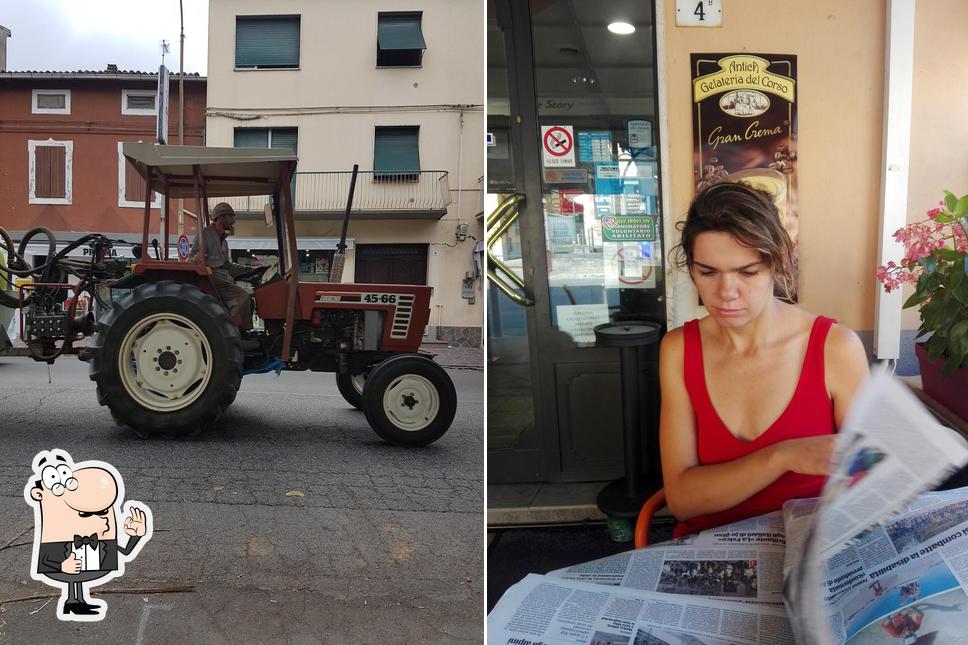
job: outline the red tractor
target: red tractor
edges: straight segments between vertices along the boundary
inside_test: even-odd
[[[147,183],[142,244],[132,249],[138,259],[128,272],[127,261],[110,258],[111,240],[100,234],[87,235],[58,252],[51,231],[38,228],[25,234],[17,250],[8,234],[0,228],[9,263],[0,267],[0,276],[30,278],[15,295],[0,293],[0,304],[20,309],[21,335],[36,360],[52,362],[75,342],[94,333],[94,339],[80,355],[90,362],[90,378],[97,383],[98,402],[108,407],[117,423],[129,426],[143,436],[155,433],[193,434],[215,423],[236,397],[244,374],[286,370],[335,372],[339,391],[350,404],[363,410],[372,429],[386,441],[400,445],[427,445],[442,436],[453,422],[457,404],[455,387],[447,373],[419,348],[429,317],[432,287],[389,284],[340,284],[347,219],[333,265],[334,283],[300,282],[291,186],[297,159],[290,151],[124,143],[122,153]],[[271,195],[264,217],[274,227],[278,247],[279,271],[270,279],[260,273],[236,278],[252,282],[255,310],[264,323],[263,330],[241,332],[219,297],[203,249],[188,260],[184,249],[171,258],[168,245],[152,240],[154,258],[149,252],[149,217],[152,190],[164,196],[166,214],[173,199],[195,199],[198,234],[210,223],[209,199]],[[45,264],[34,268],[22,257],[28,241],[46,235],[51,251]],[[92,314],[78,315],[80,297],[93,298],[102,312],[96,323]],[[91,260],[68,258],[68,253],[86,243]],[[170,217],[162,225],[163,240],[169,240]]]

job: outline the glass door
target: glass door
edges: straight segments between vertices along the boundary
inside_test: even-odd
[[[524,270],[531,264],[530,247],[526,248],[521,231],[535,228],[534,224],[522,220],[526,205],[519,134],[511,107],[510,67],[516,60],[508,8],[505,3],[489,2],[487,32],[487,173],[485,202],[488,266],[487,319],[488,481],[492,483],[542,481],[540,443],[535,424],[532,352],[531,338],[534,333],[532,274]]]
[[[489,301],[489,347],[507,347],[510,330],[519,329],[530,365],[529,385],[535,430],[528,435],[538,450],[543,481],[576,481],[614,478],[622,473],[621,408],[617,350],[595,348],[593,329],[596,324],[627,320],[665,321],[663,248],[659,207],[653,16],[652,2],[598,2],[594,0],[495,1],[496,14],[488,45],[488,132],[493,135],[488,152],[488,186],[498,207],[501,196],[519,194],[519,230],[511,226],[498,243],[509,267],[520,272],[530,306],[517,308],[525,324],[514,325],[501,295]],[[657,346],[641,351],[641,403],[646,435],[646,463],[657,472]],[[489,458],[493,458],[502,400],[495,388],[514,387],[495,367],[503,358],[488,363],[488,424]],[[506,110],[501,102],[495,67],[507,74],[503,87],[510,88]],[[494,56],[497,34],[503,35],[503,67]],[[503,154],[500,123],[507,123],[508,154]]]

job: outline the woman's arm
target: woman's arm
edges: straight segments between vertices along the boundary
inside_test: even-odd
[[[660,432],[661,459],[667,504],[671,512],[682,521],[699,515],[726,510],[747,499],[773,482],[789,470],[809,474],[827,474],[834,441],[833,435],[790,440],[771,445],[738,459],[714,465],[699,466],[695,414],[683,379],[684,346],[682,329],[678,328],[665,335],[660,348],[660,387],[661,391]]]
[[[828,392],[834,404],[834,412],[836,427],[841,427],[851,404],[860,387],[870,373],[866,350],[857,335],[847,327],[835,324],[830,328],[825,345],[825,379]]]

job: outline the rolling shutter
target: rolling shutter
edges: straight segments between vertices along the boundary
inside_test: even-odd
[[[300,32],[300,16],[236,16],[236,54],[235,67],[240,68],[286,68],[299,66]]]
[[[378,47],[382,50],[426,50],[426,44],[422,34],[420,13],[380,13],[378,17]]]
[[[404,172],[415,173],[420,171],[418,141],[419,128],[415,127],[377,127],[375,133],[374,160],[374,173],[399,173]]]
[[[287,128],[283,129],[275,128],[271,130],[271,141],[270,148],[290,149],[294,154],[298,153],[297,147],[298,145],[298,130],[295,128]]]
[[[298,128],[235,128],[234,133],[234,147],[261,148],[278,148],[291,150],[295,155],[298,151]],[[296,183],[296,177],[294,173],[290,185],[291,193],[295,199]]]

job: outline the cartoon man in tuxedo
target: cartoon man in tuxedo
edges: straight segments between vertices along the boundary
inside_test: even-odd
[[[88,461],[76,464],[66,451],[56,449],[39,453],[33,460],[34,475],[29,479],[24,491],[25,500],[34,508],[35,529],[31,575],[34,579],[62,589],[56,615],[62,620],[94,621],[103,619],[107,606],[103,600],[86,600],[84,593],[85,582],[90,586],[99,585],[123,574],[125,562],[134,558],[152,535],[151,510],[139,502],[127,501],[122,512],[124,488],[120,475],[112,465],[98,461]],[[123,515],[123,532],[127,535],[123,546],[118,541],[117,516]]]

